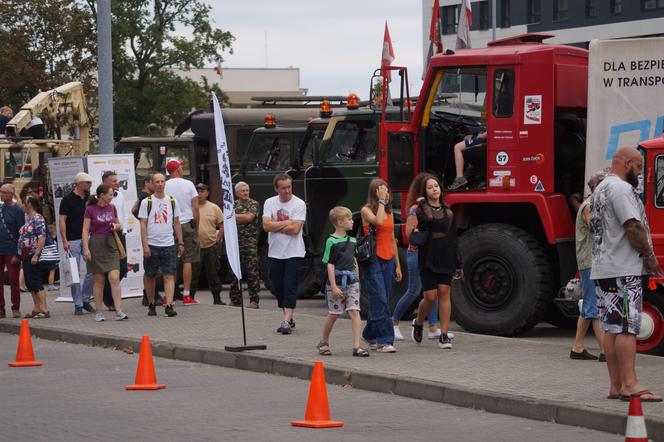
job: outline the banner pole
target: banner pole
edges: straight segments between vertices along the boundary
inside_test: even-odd
[[[245,321],[244,303],[242,287],[242,281],[240,278],[238,281],[238,285],[241,298],[241,308],[242,324],[243,338],[244,346],[247,346],[246,330]]]

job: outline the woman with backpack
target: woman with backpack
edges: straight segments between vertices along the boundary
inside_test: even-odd
[[[103,305],[103,291],[106,273],[108,275],[115,311],[115,317],[117,321],[128,319],[127,315],[121,310],[120,265],[120,253],[113,232],[120,231],[122,227],[118,219],[116,207],[111,203],[113,196],[113,188],[103,184],[96,188],[96,195],[90,196],[84,215],[82,239],[84,256],[87,262],[89,272],[93,274],[94,279],[93,292],[97,312],[95,318],[97,322],[106,321],[102,311]]]
[[[393,353],[397,351],[394,345],[394,331],[388,305],[389,297],[392,290],[394,281],[400,281],[402,276],[400,266],[396,240],[394,236],[394,223],[392,207],[392,198],[386,182],[377,178],[370,181],[367,203],[361,210],[362,226],[364,235],[375,235],[375,243],[374,258],[362,263],[361,283],[365,288],[369,298],[369,308],[366,325],[362,334],[364,340],[369,343],[370,348],[385,353]]]

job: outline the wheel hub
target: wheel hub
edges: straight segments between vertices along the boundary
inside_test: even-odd
[[[470,298],[475,304],[484,309],[489,310],[498,309],[508,303],[514,290],[515,279],[511,266],[500,257],[491,256],[478,259],[471,267],[471,276],[469,279],[469,291]]]

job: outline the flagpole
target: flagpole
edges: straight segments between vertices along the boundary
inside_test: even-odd
[[[492,40],[494,41],[496,40],[496,36],[497,16],[497,0],[491,0],[492,2]]]
[[[241,308],[242,325],[243,335],[243,341],[245,348],[247,345],[246,330],[245,321],[244,302],[243,298],[242,285],[242,280],[238,280],[239,294],[240,292]]]

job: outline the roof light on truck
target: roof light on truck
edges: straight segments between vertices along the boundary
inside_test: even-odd
[[[319,111],[321,119],[322,118],[326,118],[330,117],[332,113],[331,108],[330,102],[327,100],[323,100],[320,106],[320,111]]]
[[[347,109],[351,110],[355,110],[359,108],[359,103],[360,101],[358,96],[354,93],[350,93],[348,96],[347,101]]]
[[[267,128],[272,128],[276,127],[276,120],[273,114],[268,112],[265,116],[264,123],[264,127]]]

